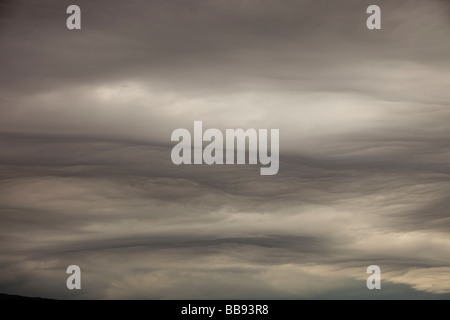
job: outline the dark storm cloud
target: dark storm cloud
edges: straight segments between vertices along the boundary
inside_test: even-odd
[[[352,290],[362,296],[367,266],[378,263],[382,268],[385,294],[379,297],[417,297],[416,289],[425,297],[447,298],[450,288],[449,198],[450,77],[449,72],[449,6],[447,1],[378,1],[382,9],[382,30],[370,32],[365,26],[367,1],[235,1],[81,1],[82,31],[68,31],[65,26],[67,1],[11,1],[0,4],[0,107],[0,239],[0,292],[68,298],[282,298],[343,297],[340,292]],[[204,120],[204,128],[280,128],[280,173],[269,178],[259,175],[259,166],[175,166],[170,159],[170,133],[177,128],[192,129],[193,120]],[[66,266],[79,263],[83,271],[83,291],[76,294],[65,289]]]
[[[11,2],[4,4],[9,15],[1,19],[6,29],[1,40],[5,45],[2,55],[5,59],[12,57],[4,67],[3,82],[15,84],[19,81],[21,90],[30,90],[47,82],[54,87],[65,83],[101,81],[137,77],[161,79],[195,88],[196,81],[207,87],[257,79],[278,83],[297,82],[295,88],[314,85],[318,90],[326,90],[332,85],[338,90],[353,90],[359,79],[352,80],[352,70],[345,67],[350,65],[361,67],[364,63],[380,60],[387,63],[406,62],[422,63],[440,66],[448,63],[444,43],[448,36],[446,6],[437,2],[430,6],[419,2],[400,1],[394,4],[388,1],[379,3],[386,11],[383,20],[385,28],[377,33],[368,33],[364,27],[366,16],[364,12],[369,2],[289,1],[276,2],[260,1],[186,1],[178,2],[158,1],[110,2],[106,3],[86,1],[78,3],[83,9],[83,31],[70,33],[64,28],[66,15],[61,15],[69,2],[60,1],[56,4],[49,1],[48,5],[29,2]],[[423,14],[436,14],[431,27],[424,22],[421,29],[415,18]],[[193,82],[192,86],[183,82]],[[428,37],[431,30],[433,37]]]

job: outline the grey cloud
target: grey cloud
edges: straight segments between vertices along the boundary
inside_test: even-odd
[[[382,9],[382,30],[371,32],[365,28],[367,1],[233,1],[95,1],[78,1],[82,11],[82,31],[72,32],[65,28],[67,1],[11,1],[0,4],[0,228],[0,292],[59,298],[160,298],[425,298],[448,299],[448,256],[450,252],[448,196],[450,190],[448,161],[450,129],[449,97],[449,9],[447,1],[378,1]],[[259,175],[259,166],[195,165],[176,166],[170,162],[170,133],[177,128],[192,129],[193,120],[203,120],[205,128],[280,128],[280,173],[269,178]],[[383,271],[383,293],[374,293],[365,289],[366,267],[378,263]],[[79,263],[83,272],[83,292],[70,292],[65,288],[66,266]]]

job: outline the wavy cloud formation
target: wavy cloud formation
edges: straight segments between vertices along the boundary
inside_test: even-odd
[[[370,31],[365,27],[367,1],[225,1],[133,1],[77,1],[82,10],[82,30],[69,32],[65,26],[67,1],[9,1],[0,4],[0,239],[0,292],[67,299],[85,298],[168,299],[198,298],[263,299],[334,298],[412,298],[450,299],[450,212],[450,103],[450,7],[447,1],[378,1],[382,11],[382,30]],[[274,176],[259,176],[259,165],[203,165],[175,166],[170,160],[170,133],[178,127],[192,130],[193,120],[202,120],[205,128],[280,128],[280,172]],[[82,291],[66,290],[66,268],[75,263],[82,269]],[[366,289],[366,266],[378,264],[382,271],[382,291]]]

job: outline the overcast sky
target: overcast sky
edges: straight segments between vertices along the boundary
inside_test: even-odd
[[[0,293],[70,299],[210,299],[421,298],[450,299],[450,2],[446,0],[341,0],[301,0],[55,1],[1,1],[0,12]],[[172,131],[180,127],[193,131],[193,120],[202,120],[204,128],[280,129],[280,169],[276,176],[260,176],[259,165],[174,165],[170,160]],[[82,270],[82,290],[72,292],[66,288],[66,267],[76,263]],[[373,3],[381,6],[382,30],[366,29],[366,8]],[[366,267],[379,264],[382,272],[382,290],[366,289]],[[81,7],[81,30],[66,29],[66,7],[73,3]]]

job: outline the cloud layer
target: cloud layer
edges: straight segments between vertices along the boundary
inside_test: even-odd
[[[65,8],[72,3],[61,1],[11,1],[0,4],[0,239],[0,292],[58,298],[125,298],[160,299],[207,298],[446,298],[450,298],[450,199],[449,160],[450,150],[450,31],[448,1],[378,1],[382,11],[382,30],[370,31],[365,27],[367,1],[192,1],[77,2],[82,11],[82,31],[69,31],[65,26]],[[259,176],[259,165],[175,166],[170,160],[170,133],[178,127],[192,130],[193,120],[202,120],[205,128],[280,128],[280,170],[276,176]],[[73,263],[82,268],[82,291],[72,292],[65,287],[65,269]],[[383,285],[379,293],[366,289],[366,267],[373,264],[381,266]]]

